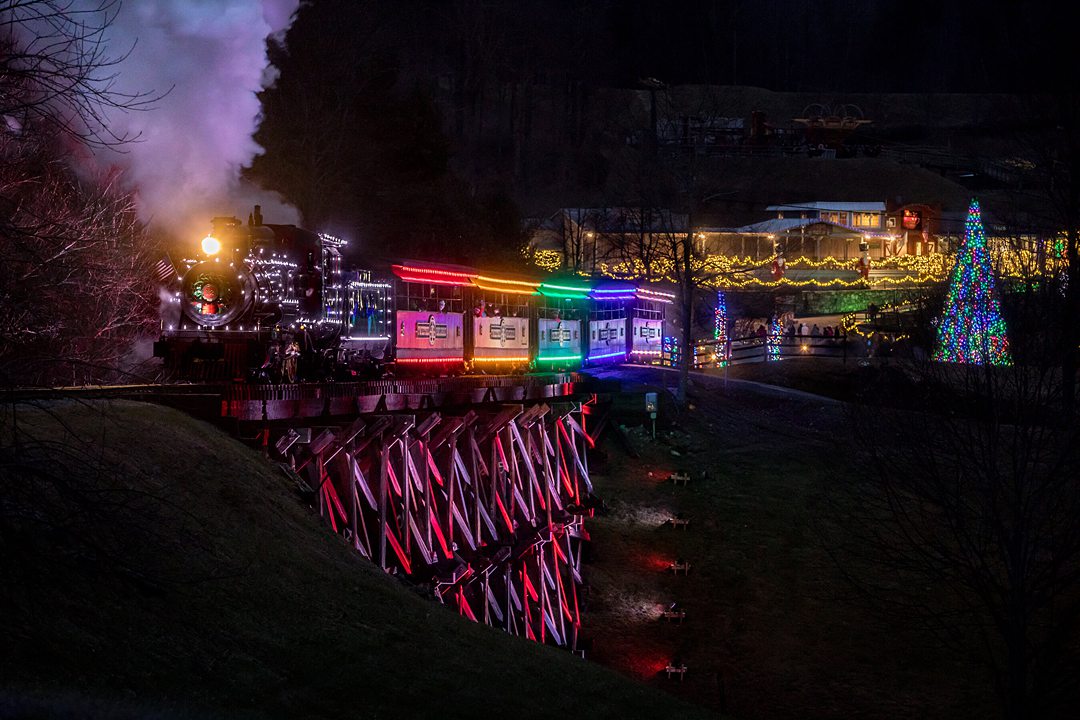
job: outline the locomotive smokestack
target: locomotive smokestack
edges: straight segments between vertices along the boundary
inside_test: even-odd
[[[256,204],[254,207],[254,224],[257,226],[263,226],[263,218],[261,210],[261,205]]]

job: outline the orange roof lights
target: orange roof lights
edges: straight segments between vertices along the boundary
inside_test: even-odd
[[[413,262],[392,265],[393,272],[401,279],[410,282],[458,286],[475,286],[479,289],[510,294],[536,295],[541,282],[482,275],[470,268],[459,266],[442,266],[430,263]]]
[[[496,292],[515,294],[534,295],[538,293],[540,281],[531,281],[501,278],[487,275],[477,275],[472,278],[473,285],[481,289]]]
[[[392,265],[392,271],[400,278],[408,282],[457,286],[467,286],[472,284],[472,279],[477,275],[464,269],[451,269],[429,264],[410,263]]]

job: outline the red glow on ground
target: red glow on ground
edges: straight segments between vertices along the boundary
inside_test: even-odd
[[[648,471],[648,479],[655,482],[660,483],[668,481],[670,477],[675,471],[674,469],[663,467],[653,468]]]
[[[634,559],[635,563],[649,570],[659,572],[668,570],[675,559],[657,551],[647,550],[643,550],[635,554]]]
[[[634,654],[627,657],[627,668],[629,672],[638,677],[645,679],[653,678],[663,672],[670,662],[670,657],[666,655],[662,655],[654,652],[643,651]]]

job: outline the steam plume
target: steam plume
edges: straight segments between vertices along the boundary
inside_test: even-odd
[[[142,217],[179,235],[193,237],[206,230],[211,216],[245,214],[252,203],[261,202],[269,222],[297,222],[295,209],[274,201],[274,195],[240,184],[239,171],[260,149],[252,139],[260,109],[255,93],[274,78],[268,70],[265,43],[267,36],[286,30],[299,0],[124,0],[108,33],[111,54],[132,50],[118,69],[118,86],[125,91],[169,92],[151,111],[119,113],[112,120],[119,134],[139,135],[139,141],[125,146],[121,155],[109,153],[99,159],[125,168],[125,175],[137,189]]]

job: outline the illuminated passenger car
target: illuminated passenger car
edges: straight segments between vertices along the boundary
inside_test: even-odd
[[[648,363],[659,362],[661,358],[666,306],[673,302],[674,294],[638,287],[635,292],[635,299],[632,306],[631,329],[631,360]]]
[[[464,320],[466,309],[466,290],[472,286],[473,270],[458,266],[411,261],[391,267],[398,279],[395,313],[395,361],[404,366],[427,366],[445,370],[463,369],[466,362]]]
[[[635,299],[635,286],[629,283],[617,281],[605,281],[596,285],[589,294],[592,300],[589,316],[588,349],[586,360],[588,364],[618,363],[626,361],[628,353],[628,309],[630,302]]]
[[[540,284],[536,310],[537,318],[537,344],[536,367],[541,370],[575,368],[582,364],[584,348],[584,336],[581,319],[588,313],[590,286],[584,280],[555,278]]]
[[[530,349],[531,326],[530,318],[539,282],[476,273],[472,278],[473,287],[468,294],[468,304],[471,309],[471,321],[467,325],[468,332],[467,352],[477,370],[504,370],[528,365],[532,359]]]

